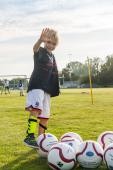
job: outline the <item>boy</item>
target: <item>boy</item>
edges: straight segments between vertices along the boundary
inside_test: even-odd
[[[24,96],[24,91],[23,93],[24,88],[22,80],[19,80],[19,84],[18,84],[20,92],[20,96]]]
[[[35,138],[34,133],[35,135],[35,130],[37,126],[37,118],[39,118],[39,122],[38,135],[43,134],[47,128],[48,121],[50,116],[50,97],[58,96],[59,94],[59,89],[58,72],[56,63],[54,55],[52,53],[58,43],[58,36],[56,31],[48,28],[44,28],[46,29],[43,29],[40,37],[36,43],[33,48],[34,54],[34,69],[31,76],[28,87],[28,93],[27,97],[26,110],[30,112],[30,115],[28,121],[27,137],[24,139],[24,143],[28,146],[34,148],[38,148]],[[44,44],[44,49],[40,46],[43,42]]]
[[[9,86],[9,80],[5,79],[3,82],[3,87],[1,93],[2,94],[4,90],[5,94],[7,94],[7,91],[10,95]]]

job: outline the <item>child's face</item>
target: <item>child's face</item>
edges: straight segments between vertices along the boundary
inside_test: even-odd
[[[56,43],[54,39],[50,38],[49,37],[45,43],[45,47],[49,52],[53,51],[56,47],[57,44]]]

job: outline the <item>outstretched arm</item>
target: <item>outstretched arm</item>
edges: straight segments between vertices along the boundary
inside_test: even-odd
[[[46,29],[43,29],[39,39],[38,40],[33,47],[33,51],[36,52],[38,51],[41,44],[41,43],[46,42],[50,33],[50,29],[48,28],[44,28]]]

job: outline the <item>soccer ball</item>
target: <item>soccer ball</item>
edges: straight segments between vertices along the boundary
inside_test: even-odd
[[[61,142],[69,145],[73,148],[73,149],[75,153],[75,156],[78,151],[79,146],[81,142],[77,139],[72,137],[69,137],[65,138],[67,137],[63,138],[62,137]]]
[[[103,158],[103,150],[100,144],[96,142],[91,140],[89,140],[82,142],[79,146],[79,150],[76,156],[76,158],[79,163],[81,167],[85,168],[89,168],[91,169],[99,167],[101,165]]]
[[[76,163],[75,158],[75,154],[71,146],[68,145],[63,143],[57,143],[59,144],[55,144],[50,150],[48,154],[48,164],[51,169],[56,170],[54,169],[63,170],[68,170],[72,169],[75,165]]]
[[[37,143],[39,147],[39,150],[38,151],[40,156],[43,157],[47,157],[48,153],[48,152],[53,145],[59,142],[58,141],[58,140],[56,136],[52,134],[48,133],[44,133],[46,134],[41,134],[37,139]]]
[[[106,165],[109,170],[113,170],[113,143],[112,143],[108,145],[104,151],[104,161]]]
[[[113,143],[113,131],[106,131],[102,133],[101,133],[98,138],[97,141],[102,147],[104,150],[109,144]]]
[[[68,132],[64,134],[63,134],[60,139],[61,142],[61,140],[66,138],[66,140],[69,136],[70,137],[77,139],[81,142],[83,142],[83,140],[80,135],[74,132]]]

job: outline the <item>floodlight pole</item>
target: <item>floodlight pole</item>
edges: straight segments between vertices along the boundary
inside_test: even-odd
[[[92,83],[91,74],[91,64],[89,58],[87,56],[88,64],[88,70],[89,76],[90,88],[91,101],[92,105],[94,103],[93,98]]]

